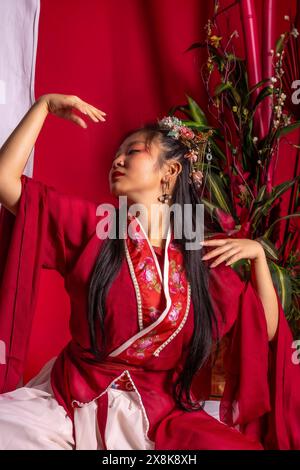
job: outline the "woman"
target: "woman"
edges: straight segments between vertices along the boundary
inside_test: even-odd
[[[290,349],[292,341],[277,293],[274,288],[263,249],[257,241],[245,239],[209,239],[204,244],[213,248],[209,251],[186,249],[186,233],[179,239],[174,237],[174,217],[167,224],[166,204],[190,204],[194,210],[201,201],[193,184],[188,183],[190,167],[186,145],[156,123],[128,133],[114,158],[109,176],[111,192],[115,196],[127,196],[129,209],[139,203],[146,212],[148,228],[129,210],[123,226],[117,216],[109,226],[118,236],[103,236],[103,219],[99,220],[96,203],[58,193],[54,188],[21,174],[48,112],[73,121],[84,128],[87,124],[71,110],[78,110],[94,121],[105,120],[103,112],[75,96],[48,94],[38,99],[2,147],[0,153],[0,194],[2,225],[1,271],[0,326],[2,343],[6,345],[6,362],[1,365],[0,428],[0,448],[39,449],[239,449],[300,448],[298,433],[299,401],[291,379],[299,380],[299,368],[284,356]],[[41,267],[58,270],[63,276],[71,301],[70,327],[72,339],[57,357],[48,362],[39,374],[23,387],[17,388],[23,371]],[[213,348],[226,333],[231,341],[226,363],[228,376],[220,408],[220,417],[207,414],[202,401],[209,397],[207,374],[210,369]],[[244,284],[228,264],[242,258],[251,259],[252,281]],[[153,237],[149,220],[151,208],[157,201],[160,232]],[[124,229],[132,236],[120,237]],[[4,221],[8,227],[4,237]]]

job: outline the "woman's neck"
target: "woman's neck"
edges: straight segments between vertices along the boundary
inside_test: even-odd
[[[144,227],[147,226],[147,234],[150,244],[155,247],[163,248],[165,247],[166,239],[167,234],[170,221],[169,220],[169,211],[167,206],[160,203],[158,210],[155,209],[151,211],[151,206],[144,205],[145,209],[144,213],[142,212],[138,215],[139,220]],[[154,220],[150,220],[152,216]],[[143,218],[146,217],[146,220]],[[153,225],[151,224],[153,221]]]

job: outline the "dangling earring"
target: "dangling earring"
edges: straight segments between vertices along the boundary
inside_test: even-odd
[[[169,185],[170,185],[169,181],[165,181],[162,183],[163,189],[163,193],[162,195],[158,197],[158,200],[163,203],[168,203],[168,201],[172,199],[172,197],[169,193]]]

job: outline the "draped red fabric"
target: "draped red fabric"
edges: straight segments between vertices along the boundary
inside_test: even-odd
[[[10,235],[6,240],[7,250],[0,253],[0,262],[6,265],[0,279],[3,287],[0,292],[0,329],[2,337],[7,345],[7,363],[0,368],[0,392],[14,390],[19,383],[27,356],[29,335],[39,286],[39,274],[42,266],[58,269],[65,277],[67,290],[72,293],[73,304],[71,328],[72,340],[59,356],[52,372],[51,382],[56,397],[72,418],[74,397],[79,405],[99,396],[99,390],[105,390],[116,370],[109,365],[106,376],[101,362],[95,367],[88,346],[89,338],[85,312],[88,280],[101,244],[95,233],[95,203],[59,194],[54,189],[22,175],[23,190],[19,208],[15,219],[3,220],[12,215],[5,209],[1,211],[0,224],[0,234],[6,233]],[[231,427],[237,425],[252,443],[250,448],[279,449],[300,449],[299,417],[300,413],[300,400],[298,392],[300,384],[300,373],[299,362],[293,360],[292,339],[278,296],[279,324],[275,338],[268,343],[266,322],[262,303],[250,282],[244,283],[230,267],[221,266],[210,270],[209,288],[221,336],[228,333],[230,337],[230,345],[226,358],[226,384],[220,407],[221,420]],[[174,348],[156,358],[151,353],[141,365],[146,367],[134,370],[131,359],[122,361],[119,352],[112,356],[116,361],[116,368],[130,367],[134,383],[140,384],[139,390],[158,387],[160,416],[153,416],[152,425],[158,425],[155,441],[157,449],[194,449],[196,441],[199,449],[228,448],[235,444],[229,432],[206,414],[195,412],[184,413],[179,409],[173,409],[169,386],[172,374],[167,381],[163,376],[173,370],[175,377],[185,363],[181,362],[194,330],[193,314],[188,316],[184,335],[178,335],[172,339]],[[121,325],[119,330],[131,329],[130,322],[136,327],[134,315],[123,316],[117,313],[124,311],[123,298],[110,291],[109,306],[115,302],[116,309],[108,307],[108,315]],[[108,348],[114,353],[120,347],[120,335],[117,324],[112,322],[112,333],[109,338]],[[114,286],[119,293],[125,286],[133,286],[126,264],[125,274],[118,278],[119,285]],[[203,381],[196,378],[192,388],[196,396],[203,397]],[[153,395],[145,393],[146,408],[153,409]],[[56,232],[60,232],[58,246],[53,250]],[[246,443],[243,438],[234,448],[245,448]],[[186,427],[191,433],[183,433]],[[132,299],[136,305],[133,291]]]
[[[206,100],[200,75],[200,71],[204,56],[197,51],[184,52],[191,44],[204,36],[203,28],[213,10],[213,1],[185,0],[126,0],[109,2],[100,0],[55,0],[51,1],[41,0],[41,7],[35,80],[35,94],[37,99],[41,94],[53,92],[75,94],[108,113],[106,124],[88,122],[88,129],[83,129],[71,123],[49,115],[35,147],[34,177],[54,186],[59,190],[100,202],[112,202],[108,184],[108,173],[114,153],[119,145],[124,132],[167,113],[172,106],[186,103],[185,93],[196,99],[205,110]],[[25,380],[31,378],[48,359],[59,352],[69,337],[68,329],[69,301],[63,286],[63,280],[57,272],[42,269],[39,295],[33,325]],[[293,0],[282,2],[276,0],[275,17],[275,33],[280,33],[284,24],[283,15],[293,13]],[[241,30],[238,6],[234,6],[223,13],[224,33],[236,29]],[[280,160],[276,176],[276,183],[292,178],[294,157],[290,152],[290,147],[286,146],[283,152],[289,152],[289,165]],[[261,32],[262,28],[261,0],[255,0]],[[243,36],[241,31],[238,52],[243,54]],[[220,2],[220,7],[225,8],[235,2],[229,1]],[[287,205],[289,193],[283,196],[283,211]]]

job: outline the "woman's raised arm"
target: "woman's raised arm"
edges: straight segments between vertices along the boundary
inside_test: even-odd
[[[0,203],[8,209],[11,213],[16,214],[22,188],[20,179],[32,150],[49,112],[58,116],[72,121],[83,128],[87,127],[86,122],[80,117],[72,112],[74,108],[86,115],[94,122],[105,121],[104,112],[85,102],[76,96],[72,95],[54,94],[45,94],[38,99],[29,110],[2,146],[0,150]]]

